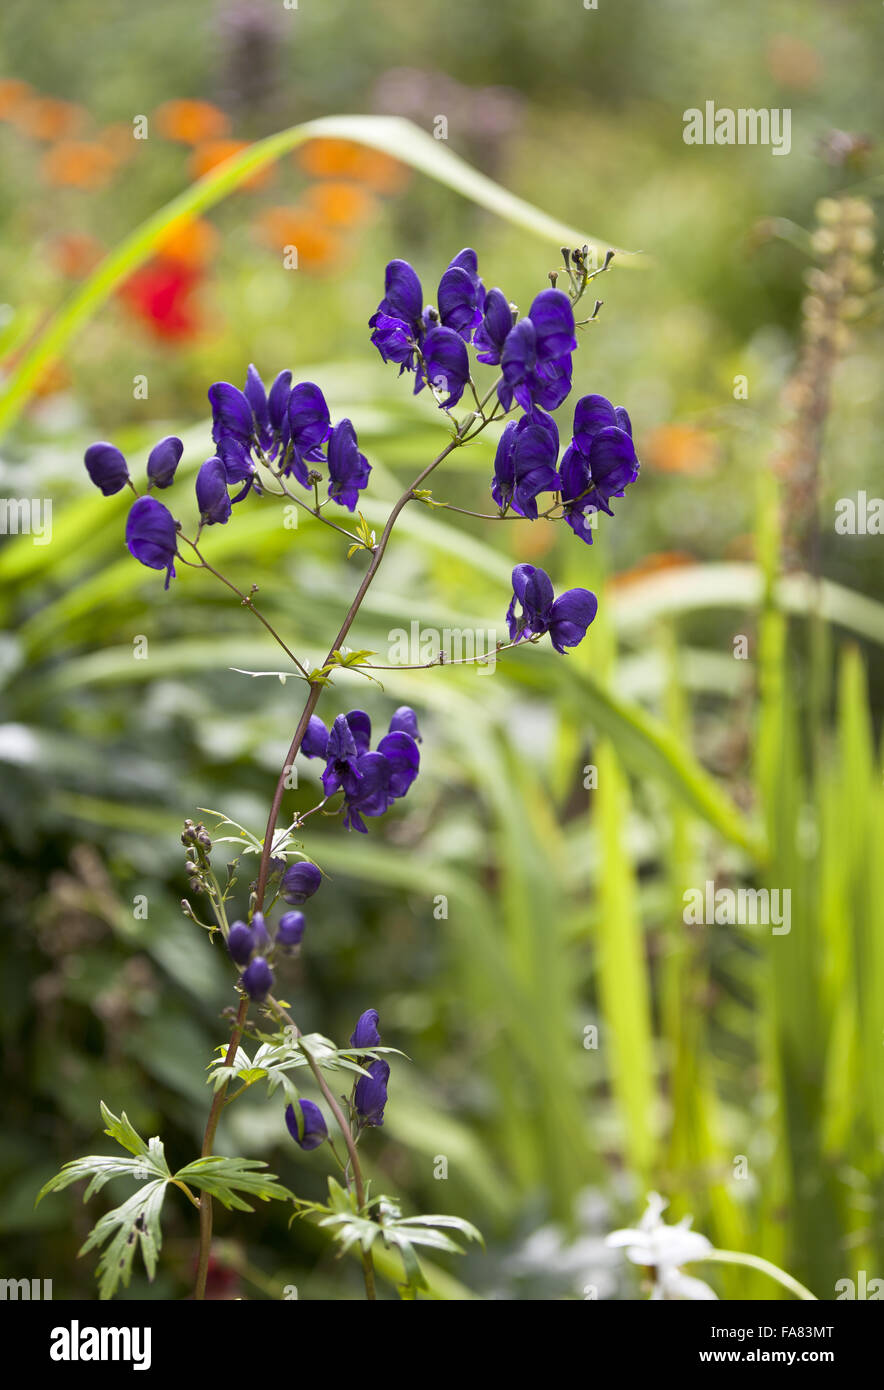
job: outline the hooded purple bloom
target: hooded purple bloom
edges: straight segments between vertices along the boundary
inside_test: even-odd
[[[343,419],[332,431],[328,446],[329,496],[338,503],[353,512],[357,503],[359,490],[366,486],[371,469],[366,458],[358,449],[356,433],[349,419]]]
[[[513,326],[513,312],[506,297],[498,287],[489,291],[485,299],[482,322],[476,330],[473,341],[477,354],[477,361],[487,365],[496,365],[500,363],[504,343]]]
[[[482,311],[485,299],[484,285],[478,275],[476,252],[470,248],[465,248],[451,262],[441,279],[437,295],[439,314],[442,325],[459,334],[468,344],[473,336],[473,330],[482,322]]]
[[[342,788],[346,795],[355,794],[358,783],[362,775],[358,767],[359,750],[346,715],[337,715],[329,735],[326,751],[327,764],[322,777],[323,787],[327,798]]]
[[[292,456],[284,472],[293,474],[304,487],[310,488],[308,463],[325,461],[321,446],[329,437],[332,432],[328,406],[320,388],[313,383],[305,382],[293,387],[288,402],[288,426]]]
[[[526,412],[536,405],[548,411],[557,408],[571,389],[571,354],[577,345],[572,305],[568,297],[560,290],[548,289],[537,295],[533,302],[528,316],[517,323],[506,338],[501,355],[501,366],[504,379],[497,391],[504,409],[510,409],[513,396]]]
[[[512,576],[514,594],[506,616],[510,640],[516,642],[549,632],[554,648],[564,655],[566,647],[574,647],[582,640],[597,611],[597,598],[592,592],[581,588],[571,589],[555,600],[553,587],[548,575],[544,571],[529,564],[520,564],[513,569]],[[522,614],[518,619],[515,613],[516,601],[521,604]]]
[[[320,887],[322,875],[319,869],[313,864],[307,861],[300,861],[288,867],[283,876],[281,884],[281,892],[286,902],[294,906],[300,905],[313,895]]]
[[[240,977],[240,982],[252,1000],[260,1002],[264,1000],[274,984],[273,972],[263,956],[255,956]]]
[[[306,927],[306,920],[303,913],[297,910],[283,914],[279,922],[276,935],[276,941],[279,946],[289,948],[299,945],[303,937]]]
[[[252,917],[250,926],[254,943],[255,949],[260,951],[265,950],[271,946],[271,940],[266,925],[263,913],[259,912],[255,912]]]
[[[389,1063],[382,1059],[377,1059],[371,1063],[367,1069],[369,1075],[360,1077],[355,1089],[354,1104],[359,1120],[360,1127],[371,1126],[382,1126],[384,1122],[384,1111],[387,1100],[387,1085],[390,1073]]]
[[[379,1019],[378,1011],[374,1009],[369,1009],[362,1014],[358,1020],[353,1033],[350,1038],[350,1045],[356,1048],[365,1049],[377,1046],[382,1041],[377,1027]]]
[[[470,375],[469,362],[466,346],[462,338],[451,329],[444,327],[433,327],[426,335],[422,346],[423,362],[418,375],[418,387],[426,380],[438,395],[448,391],[447,399],[441,402],[441,408],[449,409],[458,403],[462,396]]]
[[[534,520],[538,514],[536,498],[540,492],[559,490],[559,476],[555,467],[558,455],[558,429],[553,419],[539,410],[521,417],[518,422],[510,421],[506,426],[499,442],[495,459],[495,472],[491,491],[494,499],[501,508],[510,507],[519,514]]]
[[[328,1137],[327,1125],[320,1109],[314,1102],[306,1099],[299,1099],[296,1103],[296,1107],[290,1104],[285,1111],[286,1124],[293,1139],[303,1150],[308,1151],[315,1149]]]
[[[310,719],[302,741],[300,750],[307,758],[318,757],[325,757],[327,748],[329,734],[326,725],[320,717],[312,715]]]
[[[231,515],[232,505],[227,489],[227,476],[224,464],[218,456],[207,460],[200,468],[196,482],[196,494],[200,515],[201,524],[226,524]]]
[[[227,437],[235,439],[248,448],[251,447],[254,431],[252,408],[246,395],[232,384],[224,382],[216,382],[209,388],[208,397],[212,408],[213,418],[212,439],[217,444]]]
[[[233,961],[240,966],[247,965],[255,948],[255,944],[251,928],[244,921],[238,920],[231,925],[228,935],[227,944],[228,951]]]
[[[395,711],[390,721],[389,732],[404,732],[417,742],[422,742],[419,732],[416,714],[410,707],[402,706]]]
[[[88,447],[84,456],[85,465],[91,481],[98,487],[105,496],[114,495],[125,487],[129,479],[128,467],[124,456],[119,449],[107,442],[96,442]]]
[[[214,383],[208,392],[213,414],[213,436],[218,456],[225,466],[228,484],[243,482],[244,486],[233,502],[241,501],[253,486],[257,487],[255,462],[251,452],[257,448],[268,461],[273,462],[288,443],[289,431],[287,409],[291,388],[291,372],[287,370],[278,374],[268,394],[255,365],[249,365],[244,392],[226,382]]]
[[[394,361],[400,363],[400,372],[414,369],[415,361],[414,354],[424,335],[422,288],[417,274],[407,262],[396,259],[387,264],[385,272],[385,294],[368,325],[373,330],[371,340],[378,349],[384,361]]]
[[[183,443],[179,437],[169,436],[158,442],[149,455],[147,465],[147,473],[150,484],[162,489],[171,485],[179,462],[183,452]]]
[[[623,407],[615,407],[601,395],[590,395],[580,399],[575,409],[573,439],[561,463],[562,493],[567,523],[580,538],[592,544],[592,533],[587,520],[595,511],[602,510],[611,516],[610,498],[623,496],[626,487],[637,479],[640,468],[632,439],[631,421]]]
[[[175,576],[174,559],[177,552],[177,524],[168,509],[154,498],[146,496],[136,500],[129,512],[126,527],[126,543],[131,554],[145,566],[155,569],[167,570],[164,588],[168,589],[171,578]]]

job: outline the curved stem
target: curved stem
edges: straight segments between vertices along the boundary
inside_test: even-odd
[[[716,1249],[697,1260],[689,1263],[716,1262],[747,1266],[768,1275],[803,1301],[818,1301],[815,1295],[797,1280],[770,1262],[761,1257],[743,1252],[736,1252]]]

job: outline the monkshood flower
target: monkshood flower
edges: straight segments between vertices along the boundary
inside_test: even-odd
[[[175,576],[174,558],[177,552],[177,524],[168,509],[161,503],[150,497],[145,496],[137,499],[129,511],[126,527],[126,544],[131,554],[141,563],[150,568],[167,571],[164,589],[168,589],[171,578]]]
[[[282,877],[281,892],[286,902],[293,906],[300,905],[313,895],[320,888],[322,876],[317,866],[307,861],[300,861],[288,867]]]
[[[506,617],[510,641],[519,642],[548,632],[555,650],[564,655],[567,647],[574,647],[582,641],[597,612],[597,599],[594,593],[582,588],[569,590],[556,599],[551,581],[546,572],[529,564],[519,564],[512,571],[513,595]],[[517,600],[521,607],[521,614],[518,618],[515,612]]]
[[[454,330],[444,327],[432,327],[425,337],[422,348],[422,364],[418,369],[416,391],[420,389],[424,381],[428,382],[438,396],[447,392],[447,398],[439,402],[442,409],[450,409],[460,401],[470,376],[469,359],[464,341]]]
[[[477,353],[477,361],[487,365],[499,365],[505,341],[513,327],[513,310],[507,298],[499,288],[494,288],[486,294],[482,321],[475,331],[473,343]]]
[[[242,966],[247,965],[253,953],[255,944],[251,928],[243,921],[239,920],[231,924],[227,940],[228,952],[235,963]]]
[[[306,1099],[299,1099],[296,1104],[287,1106],[285,1113],[286,1124],[293,1139],[306,1152],[318,1147],[328,1136],[327,1125],[320,1109],[314,1102]]]
[[[249,365],[244,392],[227,382],[213,383],[208,394],[213,416],[212,436],[216,446],[217,454],[224,464],[228,484],[244,483],[243,488],[232,501],[241,501],[253,486],[257,486],[255,461],[252,455],[257,448],[268,462],[274,461],[289,443],[288,403],[291,392],[291,371],[279,372],[268,394],[256,367]]]
[[[651,1269],[654,1285],[651,1300],[716,1300],[717,1296],[708,1284],[683,1273],[680,1266],[691,1261],[704,1259],[713,1249],[711,1242],[703,1235],[690,1229],[692,1217],[687,1217],[672,1227],[662,1221],[662,1213],[668,1204],[659,1194],[652,1192],[647,1197],[647,1208],[636,1228],[616,1230],[606,1238],[606,1245],[613,1247],[625,1247],[626,1257],[633,1263]]]
[[[384,1111],[387,1101],[387,1084],[390,1073],[390,1066],[383,1058],[372,1061],[367,1069],[369,1075],[360,1077],[355,1089],[354,1102],[360,1127],[373,1126],[382,1126],[384,1122]]]
[[[344,418],[332,431],[328,444],[329,497],[353,513],[358,499],[359,491],[367,485],[371,467],[365,457],[358,449],[356,433],[350,420]]]
[[[240,977],[240,982],[252,1000],[259,1002],[263,1001],[273,986],[274,978],[273,972],[265,958],[261,956],[255,956]]]
[[[536,498],[540,492],[559,490],[560,481],[556,466],[559,444],[558,430],[553,418],[538,409],[516,421],[509,421],[501,436],[496,453],[494,476],[491,489],[493,498],[502,509],[512,508],[518,514],[531,519],[538,517]]]
[[[306,929],[306,920],[304,914],[299,911],[291,911],[282,915],[277,928],[276,937],[276,943],[280,946],[287,949],[295,947],[301,943]]]
[[[196,493],[201,525],[226,524],[231,515],[232,506],[228,491],[228,478],[224,463],[216,456],[205,461],[198,472],[196,483]]]
[[[99,441],[89,446],[84,455],[85,466],[91,480],[105,496],[114,495],[130,483],[130,476],[126,459],[120,450],[106,441]],[[147,464],[148,486],[163,488],[171,485],[183,451],[183,442],[175,436],[169,436],[158,442],[151,451]]]
[[[311,487],[309,462],[326,462],[322,446],[332,433],[329,410],[324,395],[318,386],[306,381],[293,388],[288,403],[288,419],[290,460],[283,470],[285,474],[291,473],[306,489]]]
[[[369,1009],[361,1015],[349,1040],[352,1047],[367,1049],[377,1046],[382,1041],[378,1029],[379,1013],[374,1009]]]
[[[549,289],[539,293],[533,301],[528,316],[515,324],[504,342],[500,360],[503,379],[498,388],[498,397],[505,410],[511,408],[513,397],[526,412],[536,405],[545,410],[556,409],[571,390],[571,355],[577,345],[573,312],[570,300],[561,290]]]
[[[472,340],[474,329],[482,322],[485,297],[485,288],[478,274],[476,252],[471,248],[465,248],[453,259],[444,273],[439,285],[437,300],[441,324],[457,333],[468,343]]]
[[[590,395],[580,399],[575,409],[573,439],[563,458],[560,473],[565,518],[571,529],[587,543],[593,543],[589,518],[599,509],[611,516],[610,498],[623,496],[626,487],[638,478],[640,467],[633,443],[630,419],[625,409],[613,406],[604,396]]]
[[[404,796],[418,774],[420,757],[416,739],[417,723],[414,711],[402,706],[394,715],[388,732],[380,741],[375,751],[370,751],[371,723],[368,714],[358,709],[337,717],[330,732],[319,717],[312,716],[300,748],[306,757],[325,757],[326,766],[322,776],[323,788],[327,798],[342,790],[345,798],[344,826],[366,833],[363,817],[376,817],[384,814],[395,799]]]
[[[396,259],[387,264],[385,271],[385,294],[369,323],[372,330],[371,340],[378,349],[384,361],[399,362],[401,372],[415,369],[417,352],[421,345],[425,332],[422,288],[417,274],[407,261]]]

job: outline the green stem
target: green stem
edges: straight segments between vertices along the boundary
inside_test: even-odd
[[[818,1301],[815,1295],[797,1280],[775,1265],[761,1257],[746,1253],[715,1249],[698,1260],[690,1263],[717,1262],[747,1266],[767,1275],[804,1301]]]

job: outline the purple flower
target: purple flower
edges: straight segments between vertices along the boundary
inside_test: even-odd
[[[623,496],[626,487],[637,479],[640,468],[632,438],[631,421],[623,407],[615,407],[601,395],[590,395],[580,399],[575,409],[573,439],[563,459],[561,469],[562,495],[567,523],[581,539],[592,544],[592,533],[588,521],[593,513],[601,509],[611,516],[610,498]]]
[[[396,710],[391,718],[389,728],[390,733],[399,731],[404,732],[417,742],[422,741],[419,733],[416,714],[410,707],[402,706]]]
[[[165,569],[167,573],[164,588],[168,589],[171,578],[175,576],[174,559],[177,552],[177,524],[168,509],[154,498],[145,496],[136,500],[129,512],[126,527],[126,543],[131,554],[145,566],[155,569]]]
[[[306,928],[306,920],[304,914],[299,911],[291,911],[282,915],[279,922],[276,935],[277,944],[286,948],[291,948],[300,944]]]
[[[150,484],[158,488],[163,489],[171,485],[179,462],[183,452],[183,444],[180,438],[169,435],[157,443],[149,455],[147,465],[147,473]]]
[[[377,1046],[382,1041],[377,1027],[379,1019],[378,1010],[370,1009],[362,1013],[349,1040],[352,1047],[366,1049]]]
[[[500,363],[504,344],[513,326],[513,312],[508,300],[498,287],[489,291],[485,299],[482,322],[476,330],[473,341],[477,354],[477,361],[487,365],[496,365]]]
[[[403,260],[394,260],[387,264],[385,272],[385,294],[368,325],[373,330],[371,340],[378,349],[383,360],[400,363],[400,372],[415,369],[415,353],[423,340],[424,332],[422,291],[419,278],[411,266]]]
[[[84,460],[90,479],[101,491],[106,496],[114,495],[125,487],[129,480],[129,473],[125,458],[119,449],[107,442],[96,442],[89,446],[85,453]]]
[[[320,717],[312,714],[302,740],[300,751],[308,758],[317,757],[325,757],[327,748],[329,734],[326,726]]]
[[[343,419],[332,431],[328,446],[328,460],[329,480],[328,495],[339,504],[354,512],[360,490],[366,486],[371,468],[366,458],[358,449],[356,433],[349,419]]]
[[[259,1002],[263,1001],[273,986],[274,980],[273,972],[263,956],[255,956],[240,977],[240,982],[252,1000]]]
[[[260,912],[255,912],[252,917],[250,925],[254,943],[255,950],[265,950],[270,947],[271,942],[269,934],[267,930],[264,915]]]
[[[285,474],[292,473],[304,487],[311,487],[308,464],[312,462],[324,462],[325,458],[321,446],[329,437],[332,432],[329,411],[324,395],[318,386],[309,381],[293,387],[288,402],[288,414],[289,446],[291,457],[284,470]]]
[[[346,795],[355,794],[358,782],[362,775],[358,767],[359,750],[347,717],[343,715],[338,715],[329,734],[326,751],[327,764],[322,776],[323,787],[327,797],[331,796],[337,791],[343,789]]]
[[[536,497],[541,492],[558,490],[560,482],[556,467],[558,452],[558,430],[553,419],[539,410],[506,424],[496,452],[492,496],[501,508],[511,507],[518,514],[535,520],[538,514]]]
[[[512,571],[513,595],[506,617],[510,640],[516,642],[548,632],[555,649],[564,655],[565,648],[579,645],[597,613],[597,599],[593,592],[580,588],[571,589],[555,600],[552,583],[544,571],[529,564],[519,564]],[[515,612],[517,600],[521,606],[521,616],[517,618]]]
[[[557,409],[571,389],[571,353],[577,347],[572,306],[568,297],[560,290],[548,289],[537,295],[533,302],[528,316],[516,323],[506,338],[501,355],[502,381],[497,391],[504,409],[510,409],[513,397],[526,412],[536,405],[545,410]]]
[[[438,291],[439,316],[443,326],[452,330],[469,343],[473,336],[473,330],[482,322],[482,311],[485,299],[484,285],[478,275],[476,252],[470,248],[465,248],[451,262],[441,279]]]
[[[285,1111],[286,1124],[293,1139],[306,1152],[318,1147],[328,1136],[327,1125],[320,1109],[314,1102],[306,1099],[299,1099],[294,1106],[290,1104]]]
[[[247,966],[255,947],[252,929],[243,921],[239,920],[231,924],[227,940],[227,949],[233,961],[240,966]]]
[[[444,327],[433,327],[425,336],[422,347],[423,360],[418,376],[418,387],[426,380],[438,396],[447,391],[448,397],[440,403],[442,408],[450,409],[460,401],[470,376],[469,362],[466,346],[462,338],[451,329]]]
[[[213,414],[212,436],[216,446],[216,451],[226,470],[228,484],[243,482],[245,487],[231,500],[235,503],[243,499],[256,483],[256,466],[252,450],[260,450],[264,459],[273,463],[289,442],[288,403],[291,392],[291,371],[279,372],[268,394],[256,367],[249,365],[244,392],[226,382],[214,383],[208,392]]]
[[[322,876],[317,866],[307,861],[300,861],[288,867],[283,876],[281,884],[281,892],[286,902],[294,906],[300,905],[313,895],[320,887]]]
[[[223,438],[234,438],[249,449],[252,443],[255,429],[251,405],[245,394],[230,383],[218,382],[209,387],[208,397],[212,408],[213,420],[212,439],[217,445]]]
[[[360,1126],[382,1126],[384,1122],[384,1111],[387,1101],[387,1084],[390,1073],[389,1063],[382,1059],[377,1059],[371,1063],[367,1069],[369,1075],[360,1077],[355,1089],[354,1102]]]
[[[196,494],[201,524],[226,524],[231,515],[232,505],[227,489],[227,474],[224,464],[220,458],[214,457],[205,461],[198,472],[196,483]]]

